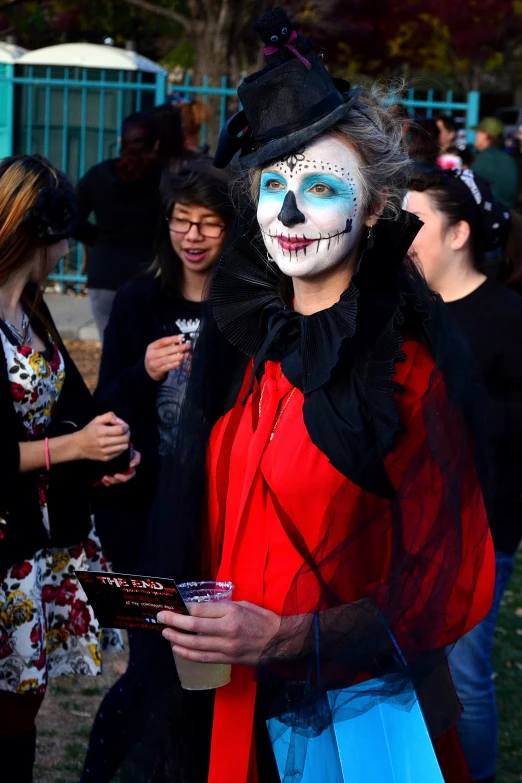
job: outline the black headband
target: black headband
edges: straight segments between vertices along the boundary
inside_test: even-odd
[[[78,225],[79,217],[74,189],[68,179],[62,174],[58,173],[55,187],[45,186],[39,191],[35,205],[26,212],[23,223],[46,245],[52,245],[64,239],[69,239],[74,233]]]

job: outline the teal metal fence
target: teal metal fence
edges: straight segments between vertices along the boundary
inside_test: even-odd
[[[466,132],[467,143],[472,144],[474,137],[474,129],[479,120],[480,104],[480,91],[471,91],[465,96],[465,100],[456,100],[453,90],[439,91],[429,89],[420,94],[416,93],[414,88],[410,88],[405,95],[397,94],[393,102],[404,106],[410,116],[418,114],[431,118],[436,116],[445,115],[459,118],[461,122],[461,129]],[[228,87],[226,77],[222,77],[220,87],[208,87],[208,77],[203,77],[202,86],[193,85],[189,74],[186,74],[183,84],[171,86],[169,92],[170,96],[179,96],[184,99],[198,98],[207,104],[210,96],[219,96],[219,106],[218,110],[219,128],[223,126],[230,113],[238,109],[237,92],[236,88]],[[208,131],[207,124],[203,124],[201,130],[201,145],[206,143]]]
[[[172,99],[179,97],[183,100],[200,99],[203,103],[208,104],[210,96],[214,96],[219,99],[216,116],[218,123],[218,129],[222,128],[228,118],[238,107],[237,88],[227,86],[227,77],[223,76],[221,79],[220,87],[208,87],[208,76],[203,77],[201,86],[192,85],[190,74],[186,73],[183,84],[171,86],[169,90],[169,98]],[[200,143],[203,147],[207,143],[208,131],[208,123],[202,123],[200,135]]]
[[[165,101],[167,89],[166,72],[152,73],[55,66],[33,66],[1,65],[0,70],[0,158],[13,154],[43,154],[69,175],[73,182],[77,182],[89,168],[102,160],[117,155],[122,122],[125,116],[135,111],[148,110]],[[86,279],[82,272],[82,248],[72,242],[70,249],[51,279],[63,284],[71,284],[78,288]]]
[[[8,155],[39,153],[49,158],[76,182],[92,166],[104,159],[117,155],[119,134],[123,118],[134,111],[145,110],[178,97],[182,100],[199,99],[204,103],[212,103],[214,132],[219,131],[229,116],[239,108],[236,89],[228,86],[226,77],[222,77],[219,88],[210,86],[208,78],[203,76],[202,85],[193,85],[188,74],[182,84],[167,86],[166,73],[147,73],[71,67],[0,65],[0,159]],[[411,88],[405,96],[397,96],[396,102],[404,105],[410,115],[421,113],[429,117],[445,114],[459,116],[471,142],[474,128],[479,120],[480,92],[469,92],[465,100],[455,100],[451,91],[440,94],[430,89],[421,97]],[[82,272],[82,248],[73,245],[52,279],[78,288],[86,279]],[[209,136],[209,127],[206,123],[201,126],[200,144],[205,145]]]
[[[462,127],[466,132],[467,143],[472,145],[474,138],[474,129],[479,122],[480,104],[480,91],[470,91],[467,95],[465,101],[455,101],[453,90],[449,90],[437,97],[433,89],[427,90],[425,98],[416,97],[414,89],[409,89],[406,98],[401,98],[397,101],[406,107],[410,116],[420,112],[429,118],[443,114],[450,116],[458,115],[463,119]]]

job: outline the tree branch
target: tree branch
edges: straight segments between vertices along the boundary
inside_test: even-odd
[[[137,7],[165,17],[166,18],[181,25],[188,31],[192,30],[192,26],[189,20],[181,14],[171,9],[160,6],[147,0],[124,0],[129,4],[133,5]]]
[[[191,16],[193,20],[198,19],[202,20],[204,16],[204,10],[202,0],[187,0],[187,5]]]
[[[0,5],[0,11],[4,10],[8,10],[18,5],[20,5],[26,2],[28,2],[28,0],[10,0],[10,2],[4,3]]]

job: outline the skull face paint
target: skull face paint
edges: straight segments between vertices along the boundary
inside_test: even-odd
[[[262,171],[257,217],[268,253],[283,273],[296,278],[314,277],[334,267],[347,258],[356,247],[364,218],[362,206],[362,177],[361,166],[356,153],[341,140],[331,136],[322,136],[305,147],[296,151],[283,160],[276,161]]]

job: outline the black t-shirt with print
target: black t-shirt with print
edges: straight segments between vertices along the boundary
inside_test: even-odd
[[[490,428],[494,459],[496,489],[493,506],[490,512],[490,525],[494,543],[497,549],[511,554],[515,552],[522,538],[522,297],[503,285],[489,278],[467,297],[446,304],[464,331],[485,384],[490,408],[485,413]]]
[[[201,310],[201,303],[174,296],[165,287],[160,278],[148,276],[124,286],[116,295],[109,323],[105,333],[96,399],[104,410],[112,410],[130,425],[132,443],[142,456],[142,463],[134,480],[121,487],[114,487],[97,501],[97,526],[108,556],[117,570],[132,570],[138,567],[148,515],[153,502],[160,468],[161,453],[166,453],[173,445],[182,399],[187,386],[189,364],[185,362],[179,370],[173,371],[162,384],[152,380],[146,371],[144,359],[149,344],[165,336],[183,334],[189,339],[197,331]]]
[[[191,360],[192,355],[188,354],[178,369],[171,370],[164,381],[158,387],[156,398],[156,405],[158,421],[159,451],[161,456],[171,453],[174,447],[181,409],[188,383]],[[201,303],[188,301],[183,299],[176,299],[172,314],[175,319],[170,330],[170,334],[183,334],[186,341],[190,341],[194,347],[200,321]]]

